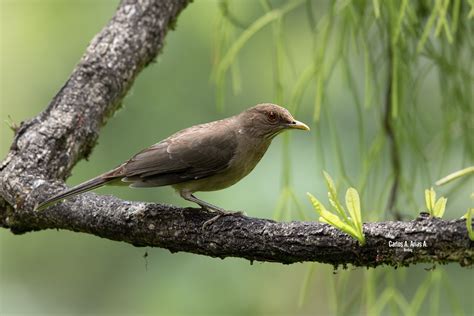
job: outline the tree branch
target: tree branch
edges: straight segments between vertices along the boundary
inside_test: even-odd
[[[78,160],[89,155],[96,142],[100,128],[119,106],[138,73],[155,58],[163,46],[164,38],[168,29],[174,25],[179,13],[187,4],[189,0],[123,0],[109,23],[94,38],[68,80],[53,99],[46,110],[33,119],[23,123],[16,132],[11,149],[5,160],[0,165],[0,195],[18,210],[29,209],[36,203],[33,192],[40,187],[54,185],[50,188],[42,188],[44,194],[55,192],[65,187],[64,182],[56,180],[67,178],[72,168]]]
[[[215,257],[239,257],[251,260],[290,263],[306,261],[315,261],[323,263],[374,267],[380,265],[401,266],[423,262],[440,263],[457,262],[463,266],[472,265],[474,258],[473,242],[468,239],[464,220],[448,221],[424,216],[409,222],[391,222],[371,223],[363,225],[367,243],[361,248],[353,238],[328,225],[314,222],[293,222],[285,223],[269,220],[235,216],[223,217],[211,225],[203,229],[203,223],[216,215],[199,209],[173,207],[168,205],[133,202],[126,202],[111,196],[100,196],[93,193],[88,193],[41,212],[18,212],[8,224],[13,232],[20,233],[31,230],[41,230],[49,228],[62,229],[88,233],[110,239],[127,242],[137,246],[150,246],[166,248],[172,252],[183,251]]]
[[[306,261],[316,261],[324,263],[374,267],[383,264],[394,266],[423,262],[443,263],[457,262],[464,266],[472,265],[474,257],[473,242],[468,239],[464,220],[451,221],[422,217],[409,222],[387,222],[364,224],[367,244],[361,247],[349,236],[325,224],[310,222],[279,223],[270,220],[233,216],[224,217],[204,229],[202,224],[215,215],[204,210],[174,207],[167,205],[123,201],[111,196],[100,196],[93,193],[82,194],[40,212],[32,211],[36,203],[66,187],[63,181],[77,161],[90,153],[98,136],[100,128],[117,108],[139,72],[153,60],[162,47],[165,34],[187,2],[183,0],[140,1],[124,0],[107,26],[95,37],[69,79],[44,112],[31,120],[23,123],[16,132],[10,152],[0,167],[0,225],[16,233],[55,228],[87,233],[140,246],[153,246],[166,248],[173,252],[184,251],[220,258],[231,256],[254,260],[287,263]]]
[[[388,68],[386,88],[384,104],[385,112],[383,118],[383,127],[386,135],[389,141],[389,146],[392,169],[392,173],[394,177],[393,182],[390,189],[390,193],[387,205],[387,209],[391,212],[396,220],[401,220],[402,218],[400,211],[396,209],[396,205],[399,189],[401,173],[402,173],[401,166],[401,161],[399,147],[394,128],[393,109],[393,94],[397,94],[399,92],[391,90],[393,89],[394,53],[394,48],[389,42],[388,53]]]

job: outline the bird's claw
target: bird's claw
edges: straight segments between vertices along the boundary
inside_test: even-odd
[[[230,212],[219,210],[215,210],[216,213],[220,213],[208,220],[203,223],[202,228],[203,230],[207,228],[207,227],[211,225],[215,222],[222,217],[229,216],[245,216],[244,212],[238,211],[234,212]]]

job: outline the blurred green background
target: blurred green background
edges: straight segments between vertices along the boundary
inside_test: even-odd
[[[162,249],[141,248],[88,235],[64,231],[44,231],[15,236],[3,228],[0,232],[0,314],[119,314],[190,315],[317,315],[366,313],[383,293],[400,295],[409,303],[421,295],[421,313],[472,313],[474,309],[472,298],[473,272],[453,264],[427,272],[428,264],[394,270],[389,268],[339,270],[335,274],[331,266],[307,263],[290,265],[255,263],[233,258],[223,260],[183,253],[172,254]],[[199,0],[188,6],[179,17],[176,30],[168,34],[163,52],[154,63],[142,72],[124,101],[124,105],[105,126],[89,161],[80,161],[67,183],[73,185],[114,167],[138,151],[185,127],[235,114],[257,103],[290,100],[291,86],[311,60],[311,32],[307,25],[305,8],[297,8],[285,17],[284,37],[289,65],[284,67],[283,98],[275,91],[274,30],[269,25],[256,34],[239,52],[238,67],[217,92],[213,70],[219,55],[222,17],[217,1]],[[313,126],[312,133],[297,133],[277,138],[260,164],[249,176],[231,188],[222,191],[198,194],[205,200],[231,210],[244,210],[251,216],[268,218],[317,220],[304,194],[309,191],[325,201],[326,191],[321,175],[324,166],[345,189],[350,184],[356,186],[364,165],[358,135],[360,129],[354,97],[339,65],[326,87],[321,120],[316,124],[313,119],[313,95],[304,95],[295,117]],[[32,117],[44,109],[68,77],[92,38],[112,15],[119,1],[1,0],[0,28],[0,158],[6,155],[13,135],[4,119],[18,122]],[[438,101],[441,97],[435,75],[427,75],[418,97],[419,113],[427,113],[415,127],[420,141],[428,147],[423,159],[416,155],[414,147],[401,145],[406,173],[415,172],[404,181],[416,183],[402,192],[398,206],[408,218],[413,218],[423,207],[423,191],[441,176],[472,163],[472,158],[461,144],[467,135],[454,123],[455,132],[448,151],[435,146],[437,131],[448,121]],[[363,192],[363,220],[383,220],[392,218],[383,210],[388,191],[390,160],[385,143],[376,160],[369,162],[368,190]],[[115,187],[97,190],[102,194],[113,194],[124,199],[170,203],[182,206],[192,205],[181,199],[169,188],[135,190]],[[473,183],[464,181],[462,185],[452,185],[439,191],[449,198],[446,218],[457,218],[466,212]],[[367,150],[379,127],[380,107],[373,106],[363,110]],[[259,2],[242,1],[232,7],[244,23],[251,23],[263,13]],[[363,65],[357,57],[352,57],[356,86],[363,82]],[[313,2],[317,19],[328,7],[327,2]],[[285,197],[285,184],[289,183],[298,203]],[[221,111],[215,95],[225,95]],[[398,312],[394,303],[382,313]],[[238,31],[229,34],[231,45]],[[472,101],[468,106],[467,118],[472,112]],[[449,118],[456,123],[460,112]],[[472,64],[466,64],[467,72],[472,72]],[[428,168],[428,174],[416,171]],[[271,5],[285,5],[284,0]],[[328,43],[329,51],[337,45]],[[451,133],[452,125],[444,129]],[[290,161],[283,153],[289,153]]]

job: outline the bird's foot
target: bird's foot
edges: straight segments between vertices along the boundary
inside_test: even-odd
[[[203,230],[207,228],[207,227],[211,225],[215,222],[222,217],[229,216],[245,216],[244,212],[239,211],[231,212],[220,210],[214,210],[214,212],[218,213],[217,215],[208,220],[203,223],[202,228]]]

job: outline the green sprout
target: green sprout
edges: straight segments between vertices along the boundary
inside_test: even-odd
[[[463,217],[467,218],[466,219],[466,226],[470,240],[474,241],[474,232],[472,228],[472,219],[474,211],[474,208],[469,208],[467,212]]]
[[[441,218],[444,214],[447,201],[447,198],[441,197],[436,201],[436,193],[433,188],[428,189],[430,190],[425,190],[425,202],[428,213],[433,217],[437,217]]]
[[[474,211],[474,208],[469,208],[466,214],[461,217],[466,219],[466,226],[468,233],[469,238],[474,241],[474,233],[472,227],[472,219]],[[474,193],[471,193],[471,199],[474,199]]]
[[[365,245],[365,237],[363,231],[360,204],[360,199],[357,190],[351,187],[347,190],[345,198],[346,205],[348,212],[347,212],[339,201],[333,179],[325,172],[323,172],[329,192],[328,193],[329,201],[334,211],[328,211],[324,205],[310,193],[307,194],[315,210],[319,216],[319,221],[333,226],[357,239],[360,245]]]

